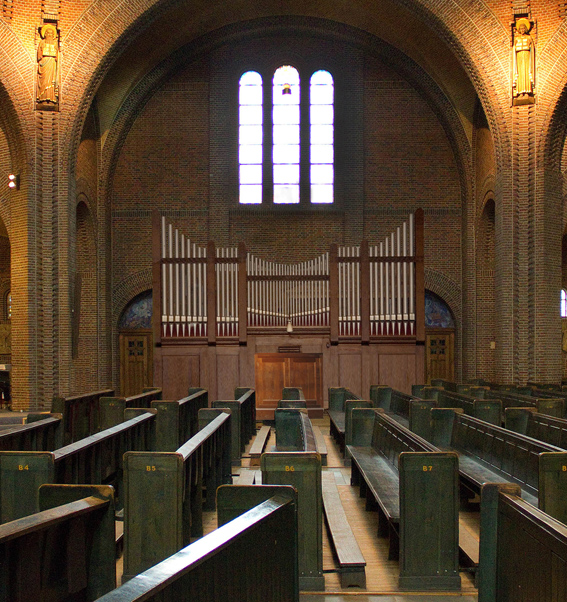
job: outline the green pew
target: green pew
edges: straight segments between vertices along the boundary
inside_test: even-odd
[[[459,456],[459,469],[461,480],[473,493],[479,494],[484,483],[509,482],[520,485],[524,499],[562,522],[567,522],[567,507],[563,502],[567,497],[567,470],[562,470],[567,463],[567,452],[560,448],[462,414],[450,409],[435,408],[431,410],[432,422],[432,443],[440,448],[455,451]]]
[[[287,452],[280,451],[264,453],[261,458],[262,483],[266,485],[292,485],[297,491],[299,586],[300,590],[311,591],[317,591],[324,590],[324,581],[322,561],[322,497],[321,474],[321,459],[319,454],[315,452]]]
[[[381,409],[362,409],[354,409],[352,419],[353,443],[346,448],[352,459],[351,484],[360,487],[361,496],[366,497],[367,509],[378,508],[378,535],[390,537],[390,558],[400,557],[399,586],[405,590],[460,590],[460,578],[458,572],[458,515],[459,503],[457,454],[443,453],[396,422]]]
[[[63,431],[62,416],[59,414],[43,413],[30,413],[27,417],[26,424],[19,425],[4,429],[0,432],[0,451],[52,451],[63,446]]]
[[[197,602],[249,600],[252,591],[255,599],[268,602],[299,602],[299,590],[297,572],[297,518],[295,505],[288,497],[274,496],[141,574],[131,579],[115,590],[98,599],[97,602]]]
[[[256,430],[255,417],[255,393],[254,389],[246,388],[237,388],[235,391],[236,400],[217,400],[212,403],[212,407],[217,409],[224,408],[230,409],[232,413],[232,464],[238,467],[241,463],[241,457],[245,449],[245,445],[249,442]]]
[[[109,389],[92,392],[64,398],[59,397],[55,397],[52,402],[51,413],[57,414],[61,414],[63,418],[63,445],[67,445],[92,435],[100,430],[99,401],[101,397],[105,397],[114,396],[114,390]]]
[[[101,397],[99,402],[100,430],[104,430],[120,423],[124,420],[124,413],[127,408],[151,408],[151,401],[162,400],[162,390],[159,388],[147,388],[140,394],[128,397]]]
[[[116,588],[114,498],[112,486],[43,485],[38,491],[38,513],[0,525],[0,599],[11,602],[27,602],[31,600],[57,602],[72,600],[93,600]]]
[[[198,431],[198,410],[208,407],[208,393],[205,389],[197,388],[190,388],[188,396],[178,401],[156,400],[151,402],[151,408],[157,411],[158,418],[156,424],[156,450],[174,452],[186,441]]]
[[[151,449],[156,416],[150,410],[117,426],[51,452],[40,452],[12,451],[0,452],[0,522],[5,523],[37,512],[37,491],[40,485],[49,483],[66,484],[116,484],[117,494],[117,506],[123,502],[122,487],[123,453],[129,450]]]
[[[485,484],[482,490],[480,525],[480,552],[478,578],[478,602],[503,602],[513,600],[562,600],[567,590],[566,572],[567,560],[567,526],[521,499],[519,485]]]
[[[330,420],[330,434],[335,440],[339,446],[341,452],[344,452],[345,445],[346,419],[346,402],[350,400],[359,401],[363,400],[348,389],[344,387],[331,387],[328,389],[329,405],[327,412]],[[365,402],[368,406],[368,401]]]
[[[124,455],[124,579],[128,579],[152,566],[189,544],[191,537],[203,536],[202,509],[214,509],[216,489],[222,484],[232,483],[230,458],[231,442],[231,413],[207,408],[201,410],[202,421],[207,424],[175,452],[129,452]],[[203,501],[203,490],[207,492]]]

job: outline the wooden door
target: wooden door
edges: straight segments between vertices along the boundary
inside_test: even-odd
[[[282,353],[266,353],[255,355],[256,402],[257,408],[264,408],[273,410],[282,396],[282,387],[302,387],[308,407],[323,408],[322,369],[322,354]]]
[[[426,380],[429,384],[432,379],[442,379],[454,381],[454,329],[439,329],[435,330],[426,330]]]
[[[151,387],[153,382],[153,363],[152,359],[153,341],[152,330],[137,330],[135,331],[121,331],[120,336],[120,383],[121,395],[125,397],[141,393],[144,387]]]

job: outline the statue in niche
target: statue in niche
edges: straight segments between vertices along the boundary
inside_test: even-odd
[[[58,40],[58,33],[56,27],[52,24],[44,24],[40,30],[41,39],[38,46],[37,55],[38,66],[37,75],[37,102],[40,108],[45,108],[51,104],[53,108],[58,102],[59,97],[58,80],[58,61],[59,57]]]
[[[532,27],[532,23],[526,18],[521,18],[517,20],[513,29],[513,80],[512,89],[514,104],[532,104],[534,101],[535,79],[535,43],[530,31]]]

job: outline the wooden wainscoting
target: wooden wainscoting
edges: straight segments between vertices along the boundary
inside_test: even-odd
[[[305,396],[310,415],[315,416],[322,415],[323,403],[322,354],[296,353],[260,353],[255,355],[255,376],[257,415],[259,419],[272,419],[274,411],[282,395],[282,387],[301,387]]]

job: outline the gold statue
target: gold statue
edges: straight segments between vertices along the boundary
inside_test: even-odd
[[[58,84],[58,35],[56,27],[51,24],[46,24],[41,27],[40,33],[42,38],[38,46],[37,55],[38,64],[37,79],[37,102],[41,104],[48,103],[57,103],[59,95]]]
[[[533,99],[535,86],[535,44],[533,39],[529,32],[532,25],[528,19],[524,18],[519,18],[514,27],[513,48],[513,65],[514,71],[512,88],[515,104],[528,104],[533,103]]]

